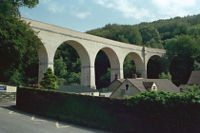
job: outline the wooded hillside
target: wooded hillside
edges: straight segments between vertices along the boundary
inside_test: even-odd
[[[192,70],[199,70],[200,68],[200,13],[199,15],[189,16],[181,18],[182,17],[171,18],[173,19],[159,20],[154,22],[148,23],[143,23],[135,25],[129,25],[107,24],[105,27],[92,30],[87,32],[87,33],[98,36],[103,37],[114,40],[132,44],[155,48],[163,48],[167,50],[166,56],[160,61],[161,67],[159,72],[166,72],[164,73],[171,72],[173,82],[177,84],[177,85],[181,84],[186,83],[190,74]],[[156,71],[159,69],[151,69]],[[157,65],[151,65],[152,67]]]

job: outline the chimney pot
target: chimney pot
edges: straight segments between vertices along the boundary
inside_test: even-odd
[[[138,78],[137,77],[137,74],[133,74],[132,77],[134,79]]]
[[[119,79],[119,74],[115,74],[115,78],[116,80]]]

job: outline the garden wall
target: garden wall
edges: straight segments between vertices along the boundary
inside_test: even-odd
[[[17,108],[21,110],[30,112],[45,116],[52,117],[64,121],[68,121],[79,124],[102,129],[109,130],[115,132],[134,132],[138,133],[151,132],[160,132],[164,133],[177,132],[183,133],[190,132],[198,132],[200,123],[200,106],[198,100],[200,101],[200,97],[193,97],[191,96],[185,97],[178,94],[174,96],[169,97],[168,94],[162,94],[165,100],[164,102],[162,98],[158,99],[161,94],[148,94],[148,96],[143,95],[127,99],[112,99],[101,97],[96,97],[81,95],[59,92],[40,89],[18,88],[17,91]],[[183,100],[181,102],[178,100]]]

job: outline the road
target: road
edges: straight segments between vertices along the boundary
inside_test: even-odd
[[[44,118],[30,114],[18,111],[11,107],[16,103],[12,102],[8,102],[6,103],[0,103],[0,133],[106,133],[106,132],[94,129],[82,127],[77,125],[67,123],[63,123],[58,121],[46,118]]]

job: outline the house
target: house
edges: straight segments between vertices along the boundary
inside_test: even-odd
[[[192,71],[192,72],[189,79],[187,83],[187,85],[200,85],[200,71]]]
[[[106,88],[111,92],[117,88],[122,84],[125,79],[115,79],[115,80],[111,82],[111,84]]]
[[[113,90],[114,90],[120,86],[123,82],[125,79],[121,79],[115,78],[115,80],[113,80],[107,88],[108,92],[102,93],[101,91],[100,96],[106,97],[110,97],[111,93],[112,95]]]
[[[188,81],[187,84],[183,84],[179,85],[179,87],[182,93],[183,91],[183,93],[187,92],[186,89],[187,88],[190,86],[195,85],[200,85],[200,71],[192,71],[191,73]]]
[[[115,89],[110,96],[112,98],[123,98],[125,96],[133,96],[142,92],[149,91],[162,91],[174,93],[180,93],[180,92],[179,88],[170,81],[167,79],[126,79],[119,87],[115,88]]]

